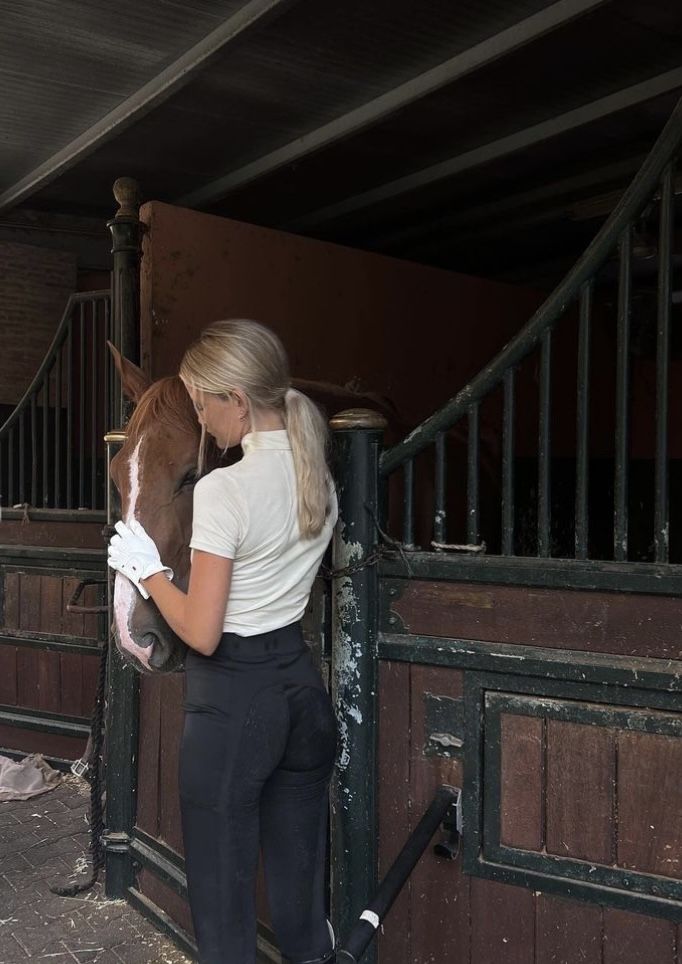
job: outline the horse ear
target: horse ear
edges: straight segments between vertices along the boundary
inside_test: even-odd
[[[108,347],[112,355],[116,369],[119,375],[124,395],[130,399],[136,404],[149,386],[149,380],[143,371],[136,365],[125,358],[121,354],[111,342],[107,341]]]

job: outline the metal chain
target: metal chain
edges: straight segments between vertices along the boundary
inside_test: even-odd
[[[397,551],[400,555],[407,571],[408,577],[413,576],[404,544],[388,535],[380,526],[375,513],[369,505],[365,502],[365,508],[372,518],[379,541],[376,546],[369,550],[364,557],[344,567],[335,569],[323,565],[319,568],[323,578],[330,581],[334,579],[352,575],[377,564],[380,560]]]

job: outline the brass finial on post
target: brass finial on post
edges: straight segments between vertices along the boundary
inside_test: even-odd
[[[352,408],[338,413],[331,418],[329,423],[330,427],[333,431],[358,429],[377,430],[383,431],[387,427],[388,421],[383,415],[376,411],[364,408]]]
[[[139,184],[134,178],[128,177],[121,177],[114,182],[113,189],[114,197],[119,206],[119,210],[115,213],[115,219],[119,220],[122,218],[133,218],[137,220],[140,203],[141,193]]]

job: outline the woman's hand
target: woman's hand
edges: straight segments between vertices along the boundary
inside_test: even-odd
[[[134,519],[128,526],[120,520],[115,526],[116,533],[110,540],[108,551],[108,564],[112,569],[125,575],[136,587],[145,600],[149,598],[149,593],[142,583],[143,580],[157,573],[163,573],[169,580],[173,580],[173,571],[162,563],[157,547],[142,525]]]

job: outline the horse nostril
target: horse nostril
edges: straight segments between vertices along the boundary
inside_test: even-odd
[[[149,658],[149,663],[152,668],[159,670],[164,669],[169,656],[164,638],[154,637],[154,645]]]
[[[140,642],[141,648],[148,649],[154,647],[158,640],[157,636],[152,632],[146,632],[143,636]]]

